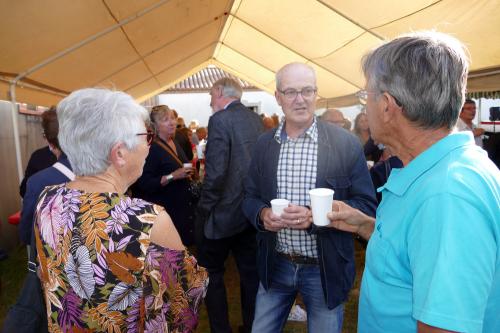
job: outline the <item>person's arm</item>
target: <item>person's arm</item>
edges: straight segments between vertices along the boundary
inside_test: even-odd
[[[157,216],[150,233],[150,241],[167,249],[178,250],[180,251],[185,249],[180,237],[170,217],[163,208]]]
[[[351,145],[346,148],[352,150],[351,157],[351,162],[348,167],[351,186],[349,190],[349,199],[344,201],[350,206],[359,210],[365,214],[371,216],[375,216],[375,212],[377,207],[377,201],[375,195],[375,191],[373,187],[373,183],[371,179],[361,147],[355,140],[354,136],[352,139]]]
[[[198,208],[205,213],[209,213],[218,202],[224,189],[225,182],[229,165],[230,155],[230,141],[229,134],[221,117],[216,114],[209,119],[208,129],[209,137],[207,144],[205,156],[205,175],[203,183],[202,191],[199,203]]]
[[[37,201],[39,196],[42,191],[42,188],[33,182],[33,178],[29,178],[27,182],[26,190],[23,202],[21,213],[21,217],[20,222],[18,227],[19,235],[20,239],[24,244],[29,245],[31,240],[31,235],[33,231],[34,220],[33,219]]]
[[[262,176],[261,166],[262,160],[262,148],[266,143],[261,137],[254,146],[252,157],[247,176],[245,177],[244,184],[244,199],[242,203],[242,209],[244,214],[249,221],[257,230],[262,232],[269,231],[275,232],[283,227],[279,221],[272,212],[269,203],[266,203],[261,197],[258,181]]]
[[[358,235],[364,239],[369,240],[374,230],[375,223],[375,219],[352,207],[341,201],[334,201],[332,211],[327,215],[331,222],[328,226],[344,231],[353,233]]]
[[[485,129],[477,127],[472,130],[474,137],[477,137],[483,135],[485,131]]]
[[[457,331],[452,331],[446,330],[428,325],[419,321],[417,323],[417,332],[420,333],[452,333]]]

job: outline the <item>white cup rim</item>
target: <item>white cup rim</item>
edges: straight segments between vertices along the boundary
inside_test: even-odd
[[[270,201],[271,205],[275,204],[276,205],[282,205],[286,204],[287,205],[289,204],[289,200],[280,198],[277,198]]]
[[[331,189],[327,188],[314,188],[316,189],[311,189],[309,192],[310,195],[319,196],[328,196],[333,194],[335,192]]]

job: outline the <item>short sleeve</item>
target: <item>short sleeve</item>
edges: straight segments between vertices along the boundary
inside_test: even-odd
[[[413,318],[429,325],[449,330],[473,332],[481,332],[482,322],[495,273],[496,245],[491,223],[478,207],[469,200],[449,194],[440,194],[427,199],[418,210],[407,236],[409,260],[413,277]]]

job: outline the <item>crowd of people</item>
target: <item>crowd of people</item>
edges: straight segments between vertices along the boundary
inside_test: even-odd
[[[342,332],[344,305],[355,279],[354,238],[365,240],[366,260],[359,303],[358,332],[500,332],[500,172],[477,143],[484,133],[473,125],[475,103],[465,98],[468,61],[464,46],[455,38],[435,32],[420,32],[397,37],[365,55],[362,64],[367,86],[357,94],[365,108],[351,123],[338,109],[327,109],[321,117],[315,116],[318,88],[314,68],[304,63],[288,63],[277,71],[275,97],[285,117],[262,117],[241,104],[242,88],[237,81],[226,77],[215,82],[210,91],[212,114],[206,129],[192,121],[188,127],[175,110],[161,104],[148,111],[123,92],[89,88],[75,91],[43,115],[43,131],[55,160],[27,179],[19,231],[23,243],[35,245],[50,332],[96,331],[194,332],[197,326],[199,306],[204,298],[211,332],[231,332],[224,275],[227,257],[233,254],[239,274],[242,324],[238,332],[281,332],[298,295],[302,297],[307,313],[307,332]],[[314,224],[309,191],[318,187],[335,190],[327,227]],[[275,197],[291,202],[278,216],[270,206]]]

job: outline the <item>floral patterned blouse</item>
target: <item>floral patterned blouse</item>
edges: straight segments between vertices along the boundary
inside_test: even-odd
[[[208,282],[206,269],[198,266],[196,260],[185,251],[171,250],[150,242],[150,233],[154,220],[162,208],[145,201],[114,193],[89,193],[67,188],[64,184],[48,187],[42,192],[37,205],[35,231],[42,286],[44,291],[50,332],[192,332],[196,329],[198,307],[205,293]]]

